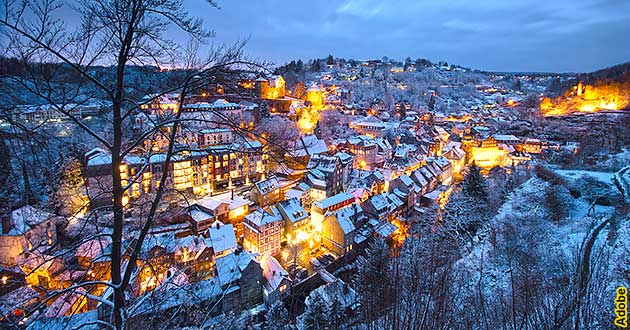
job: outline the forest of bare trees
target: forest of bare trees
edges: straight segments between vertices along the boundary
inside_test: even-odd
[[[202,20],[193,17],[184,10],[182,1],[87,1],[72,6],[80,24],[75,30],[69,29],[57,15],[60,8],[69,9],[66,3],[54,0],[26,1],[3,1],[0,23],[3,36],[3,56],[12,60],[2,62],[8,65],[19,64],[21,71],[3,70],[2,90],[8,102],[3,110],[3,120],[12,122],[11,104],[35,101],[49,105],[69,119],[68,138],[58,132],[52,132],[43,127],[25,127],[16,122],[12,131],[2,133],[3,183],[11,182],[15,185],[3,185],[2,197],[6,212],[19,203],[42,204],[47,200],[56,205],[72,206],[74,212],[86,213],[86,206],[80,201],[69,201],[74,192],[65,193],[57,184],[51,197],[42,189],[37,190],[39,171],[51,171],[45,178],[52,180],[55,172],[68,173],[81,168],[71,160],[82,161],[81,153],[90,145],[98,145],[111,155],[111,188],[104,193],[112,199],[111,216],[99,220],[97,209],[88,213],[86,222],[100,222],[101,228],[79,241],[68,241],[63,253],[70,253],[85,241],[106,238],[111,241],[109,281],[84,281],[64,289],[47,293],[49,300],[70,292],[84,292],[99,286],[105,294],[101,297],[90,297],[109,307],[111,318],[97,321],[102,327],[123,328],[131,316],[128,312],[130,283],[137,274],[134,266],[140,255],[145,237],[160,216],[163,197],[174,193],[165,188],[171,159],[181,152],[175,145],[176,138],[187,125],[180,112],[151,123],[152,128],[139,134],[133,130],[140,97],[151,93],[156,98],[169,93],[178,93],[178,107],[182,106],[189,93],[205,84],[218,81],[226,71],[238,68],[261,68],[243,57],[241,42],[231,46],[216,46],[206,54],[201,54],[199,46],[209,41],[213,33],[204,26]],[[123,200],[126,192],[137,178],[122,178],[119,169],[125,156],[160,134],[165,126],[171,128],[164,138],[169,141],[159,187],[151,197],[143,201],[134,228],[129,228]],[[95,124],[73,115],[72,109],[93,98],[105,100],[112,106],[99,116],[105,120]],[[163,65],[182,68],[157,81],[153,71],[145,72],[133,68],[152,66],[159,69]],[[182,46],[167,36],[166,30],[177,28],[188,35],[190,43]],[[234,125],[229,118],[205,119],[206,124]],[[61,148],[70,159],[60,163],[55,156]],[[135,229],[132,242],[127,242],[131,229]],[[208,7],[216,7],[215,2],[209,1]],[[151,155],[151,150],[147,150],[147,160]]]

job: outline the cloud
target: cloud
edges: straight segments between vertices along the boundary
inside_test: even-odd
[[[630,45],[626,39],[630,17],[630,0],[556,0],[552,1],[532,0],[451,0],[447,1],[421,0],[378,1],[374,0],[347,0],[343,1],[325,0],[299,2],[284,0],[221,0],[221,10],[209,9],[203,0],[187,0],[190,11],[205,18],[208,25],[217,31],[217,42],[228,42],[249,36],[248,52],[256,56],[281,62],[297,58],[323,57],[329,54],[346,57],[369,58],[388,56],[402,59],[408,56],[443,60],[481,69],[531,71],[535,70],[554,71],[587,71],[630,59]],[[599,50],[600,55],[595,54],[594,49]]]

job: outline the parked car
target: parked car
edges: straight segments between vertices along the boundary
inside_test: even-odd
[[[327,254],[321,255],[328,260],[330,261],[328,262],[333,262],[337,258],[330,253],[325,253]]]
[[[310,263],[314,268],[318,268],[322,267],[322,264],[315,258],[310,258]]]
[[[304,278],[308,277],[308,273],[306,269],[300,267],[296,272],[296,276],[295,277],[301,280],[306,279]]]
[[[316,258],[323,266],[326,266],[331,263],[330,262],[325,256],[322,255]]]

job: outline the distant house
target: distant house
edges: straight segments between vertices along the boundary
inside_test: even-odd
[[[92,279],[102,280],[106,281],[110,279],[111,273],[111,259],[106,251],[107,251],[111,243],[111,239],[109,236],[103,237],[86,241],[79,246],[76,250],[75,253],[80,269],[86,270]]]
[[[310,217],[308,213],[300,204],[296,198],[292,198],[279,202],[281,203],[276,204],[276,208],[284,220],[285,235],[293,237],[297,236],[298,231],[307,231],[310,227]]]
[[[211,242],[215,257],[219,258],[233,252],[237,249],[237,244],[233,226],[230,224],[225,225],[217,221],[208,230]]]
[[[269,306],[275,302],[285,298],[290,293],[290,289],[292,282],[288,272],[284,269],[274,257],[266,255],[262,258],[261,263],[263,271],[263,276],[264,280],[263,285],[263,298],[265,303]]]
[[[207,196],[198,200],[188,208],[189,221],[191,222],[191,230],[194,235],[200,235],[213,223],[218,220],[224,223],[229,223],[233,225],[238,236],[242,235],[242,222],[243,218],[247,213],[249,209],[249,201],[233,194],[226,193],[221,195]]]
[[[280,201],[284,196],[282,192],[282,187],[279,180],[276,176],[271,176],[265,180],[260,181],[255,183],[254,188],[252,191],[252,201],[256,203],[259,206],[264,208]]]
[[[293,165],[299,168],[303,168],[308,163],[310,159],[313,155],[322,154],[328,152],[328,148],[326,142],[315,135],[308,135],[300,137],[295,143],[293,150],[287,153],[286,156],[290,161],[291,159]]]
[[[10,216],[2,219],[2,232],[0,235],[0,264],[7,266],[14,266],[16,263],[16,259],[20,254],[37,249],[42,247],[47,248],[55,245],[57,241],[56,232],[55,215],[28,205],[26,205],[11,212]]]
[[[243,247],[248,251],[262,255],[273,255],[279,252],[281,247],[280,245],[282,232],[283,222],[281,217],[265,210],[259,209],[247,215],[244,220],[244,232]]]
[[[387,123],[378,118],[374,116],[368,116],[366,117],[360,118],[350,123],[349,127],[355,130],[358,134],[363,135],[374,137],[382,137],[386,135],[388,130],[390,127]]]
[[[147,316],[157,313],[169,313],[179,311],[192,305],[211,305],[216,307],[209,311],[209,316],[215,316],[228,311],[239,312],[262,303],[262,293],[261,286],[263,282],[262,269],[259,263],[251,254],[241,251],[235,251],[217,259],[214,274],[211,278],[190,284],[186,283],[175,285],[167,290],[153,290],[151,299],[140,299],[137,314]]]
[[[318,169],[310,169],[304,177],[304,183],[309,186],[309,205],[316,201],[320,201],[330,196],[329,195],[329,191],[332,191],[328,188],[328,184],[326,180],[326,176],[323,172]]]
[[[202,233],[208,229],[212,224],[215,220],[214,214],[213,210],[208,209],[198,204],[194,204],[188,208],[188,213],[190,217],[192,233],[196,235]]]
[[[20,268],[16,266],[9,268],[4,267],[0,266],[0,280],[2,284],[0,287],[0,297],[5,295],[25,285],[25,274]],[[0,315],[0,319],[1,319],[3,315]]]
[[[211,244],[211,239],[205,239],[200,236],[188,236],[175,240],[174,262],[179,268],[183,269],[187,276],[196,280],[202,280],[207,278],[213,274],[214,270],[214,257],[213,248]]]
[[[204,147],[216,145],[229,144],[234,142],[234,138],[233,133],[231,129],[221,128],[217,128],[213,129],[207,129],[199,131],[197,143],[199,147]]]
[[[453,176],[461,176],[463,170],[465,165],[465,161],[466,155],[465,151],[461,147],[461,142],[451,142],[445,146],[443,150],[443,156],[451,162]]]
[[[83,287],[74,290],[63,293],[56,297],[50,305],[45,309],[44,316],[48,318],[55,318],[65,316],[70,316],[76,314],[87,312],[88,308],[87,303],[88,303],[87,292]]]
[[[335,279],[334,282],[321,286],[311,292],[305,301],[307,308],[312,307],[315,303],[325,305],[318,308],[335,308],[345,317],[354,317],[360,304],[359,295],[350,286],[339,279]],[[303,325],[304,320],[303,319],[304,313],[298,319],[298,324]]]
[[[308,183],[303,182],[290,189],[285,193],[285,199],[290,199],[294,198],[298,199],[302,207],[306,209],[310,209],[312,201],[311,194],[311,188]]]
[[[432,162],[439,171],[438,177],[440,183],[447,186],[452,183],[453,175],[453,169],[450,161],[444,157],[439,157]]]
[[[366,186],[371,192],[374,195],[384,192],[385,188],[385,182],[386,184],[385,178],[381,172],[377,170],[370,173],[364,180],[366,184]]]
[[[323,246],[339,255],[342,255],[349,252],[353,249],[354,238],[356,231],[355,221],[356,221],[361,213],[356,206],[353,205],[345,207],[333,212],[324,218],[322,225],[321,237]]]
[[[366,214],[368,214],[379,221],[386,221],[390,217],[391,213],[390,202],[387,198],[386,194],[379,194],[371,197],[365,202],[361,204],[361,208],[362,207]]]
[[[355,155],[354,162],[354,167],[361,169],[367,169],[372,167],[376,165],[378,161],[378,156],[379,148],[376,142],[373,138],[366,136],[356,136],[348,139],[344,145],[351,153]]]
[[[348,182],[350,174],[351,173],[353,168],[354,156],[350,154],[343,152],[338,152],[333,156],[336,157],[340,160],[342,168],[342,181],[344,184]]]
[[[405,209],[404,213],[407,213],[412,210],[416,202],[420,190],[419,188],[410,177],[406,175],[403,175],[391,181],[389,185],[389,192],[395,194],[405,202]]]
[[[314,202],[311,208],[311,223],[317,231],[321,231],[321,224],[325,217],[328,212],[333,212],[339,209],[352,204],[355,202],[355,197],[348,193],[344,192],[331,197],[327,198],[323,200]]]
[[[331,196],[342,191],[343,189],[344,178],[343,173],[343,166],[340,158],[332,156],[318,155],[313,155],[310,159],[307,165],[307,169],[312,170],[316,169],[323,173],[323,177],[326,182],[326,188],[327,196]]]
[[[43,254],[38,251],[34,251],[32,252],[25,252],[17,257],[16,262],[25,275],[25,279],[27,284],[38,287],[42,287],[46,290],[54,290],[62,288],[62,279],[60,275],[65,271],[65,267],[63,261],[60,257],[55,257]]]
[[[224,294],[222,302],[224,310],[233,310],[238,311],[252,307],[262,302],[262,288],[263,278],[262,269],[259,263],[254,256],[249,253],[242,251],[236,251],[216,259],[216,278],[221,286],[221,290]]]

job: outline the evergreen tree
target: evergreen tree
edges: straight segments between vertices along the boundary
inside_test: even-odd
[[[517,78],[513,86],[513,89],[519,91],[520,91],[522,87],[520,79]]]
[[[377,238],[368,245],[365,256],[359,256],[356,261],[357,271],[354,279],[354,283],[361,300],[361,312],[367,321],[378,315],[391,303],[391,298],[388,292],[389,287],[388,274],[390,259],[390,255],[388,247],[382,238]]]
[[[428,104],[428,108],[432,111],[434,111],[436,100],[435,95],[433,94],[431,94]]]
[[[559,185],[553,185],[547,189],[544,193],[545,198],[544,201],[544,206],[548,211],[553,221],[557,223],[559,222],[567,216],[569,212],[569,206],[571,203],[571,197],[568,192],[563,186]]]
[[[319,59],[314,59],[311,65],[310,71],[314,72],[318,72],[321,71],[321,64]]]
[[[342,306],[339,301],[337,297],[335,295],[331,304],[330,309],[330,319],[329,321],[331,330],[338,330],[343,322],[344,314],[342,308]]]
[[[278,330],[287,329],[286,325],[288,322],[288,313],[282,301],[277,301],[271,305],[269,309],[266,314],[265,329],[274,330]]]
[[[405,118],[406,116],[406,103],[408,102],[401,102],[399,112],[400,118],[401,120]]]
[[[269,118],[271,114],[267,103],[266,101],[263,101],[260,106],[259,113],[260,113],[260,117],[261,119],[265,118]]]
[[[334,63],[334,59],[332,55],[328,55],[328,56],[326,60],[326,64],[329,65],[333,65]]]
[[[329,324],[329,311],[326,303],[319,294],[313,294],[309,296],[309,303],[307,307],[302,316],[302,321],[303,329],[310,330],[322,330],[328,328]]]
[[[481,173],[480,168],[474,164],[470,169],[462,184],[463,192],[468,196],[484,202],[487,200],[488,195],[486,189],[486,183],[485,179]]]
[[[307,89],[305,85],[302,81],[298,81],[300,82],[297,82],[293,90],[293,97],[297,98],[302,99],[306,97],[306,93]]]

